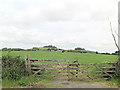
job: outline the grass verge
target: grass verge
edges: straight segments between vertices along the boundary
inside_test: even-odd
[[[22,77],[21,79],[17,81],[5,79],[2,80],[2,88],[27,88],[27,86],[34,85],[37,83],[42,84],[49,82],[53,77],[37,77],[32,75],[27,77]]]

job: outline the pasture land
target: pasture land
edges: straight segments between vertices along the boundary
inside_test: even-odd
[[[63,52],[58,52],[42,51],[13,51],[9,52],[7,51],[3,51],[2,54],[3,56],[9,54],[13,56],[18,56],[18,55],[25,60],[25,56],[28,55],[30,55],[31,60],[32,59],[36,59],[51,60],[77,60],[78,58],[78,62],[81,63],[109,63],[116,62],[118,58],[118,56],[116,55],[105,55],[101,54],[89,53],[81,53],[67,52],[61,53]],[[51,81],[52,77],[48,76],[48,79],[44,77],[39,78],[39,79],[43,79],[41,82],[41,84],[43,84],[43,80],[44,80],[46,84],[46,81],[49,82]],[[51,68],[54,66],[49,66],[49,68]],[[48,62],[42,62],[45,63],[50,63]],[[6,83],[5,85],[2,86],[6,87]],[[21,83],[22,82],[24,81],[22,79]],[[18,81],[16,85],[18,84],[19,86]],[[25,81],[24,82],[26,82],[27,85],[27,81]],[[4,85],[5,80],[3,83]],[[115,82],[117,82],[116,79]],[[56,67],[59,68],[61,67]],[[38,63],[37,61],[36,63]],[[11,88],[11,85],[10,86]]]
[[[20,55],[21,57],[25,59],[26,54],[27,55],[30,55],[30,58],[33,59],[43,59],[58,60],[77,60],[78,58],[79,63],[103,63],[112,62],[116,62],[118,58],[118,56],[116,55],[105,55],[101,54],[89,53],[79,53],[67,52],[61,53],[63,52],[57,52],[43,51],[15,51],[7,52],[9,51],[4,51],[3,50],[2,55],[7,55],[8,53],[12,55],[12,56],[16,56]]]

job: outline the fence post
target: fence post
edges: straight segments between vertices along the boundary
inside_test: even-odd
[[[31,56],[27,55],[24,57],[26,58],[25,61],[26,67],[26,71],[28,71],[30,75],[31,71],[31,66],[30,57]]]
[[[120,74],[120,62],[119,60],[116,64],[116,72],[119,76]]]
[[[70,67],[68,63],[67,68],[68,78],[68,82],[70,79]]]
[[[78,60],[77,58],[77,63],[76,68],[77,66],[76,73],[76,79],[78,76]]]

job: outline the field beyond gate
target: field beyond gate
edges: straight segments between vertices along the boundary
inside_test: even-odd
[[[116,63],[78,63],[78,60],[42,60],[34,59],[30,59],[29,55],[27,55],[26,58],[26,66],[27,70],[35,75],[40,76],[55,76],[61,73],[62,73],[64,74],[60,74],[64,76],[64,75],[68,77],[69,81],[71,79],[80,79],[82,78],[83,80],[85,75],[88,78],[93,80],[94,79],[102,78],[103,79],[108,79],[114,76],[115,75]]]

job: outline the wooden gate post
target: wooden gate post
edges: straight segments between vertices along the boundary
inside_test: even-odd
[[[78,60],[77,58],[77,63],[76,68],[77,66],[76,73],[76,79],[78,76]]]
[[[116,72],[120,77],[120,62],[119,60],[116,64]]]
[[[30,56],[28,55],[26,55],[25,58],[26,70],[27,71],[28,71],[30,75],[31,72],[31,67]]]
[[[70,67],[68,63],[67,67],[68,79],[69,81],[70,79]]]

